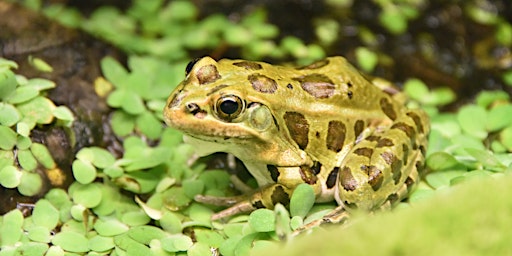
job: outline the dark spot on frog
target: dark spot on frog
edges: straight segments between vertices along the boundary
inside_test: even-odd
[[[317,161],[316,160],[311,168],[313,172],[314,175],[318,175],[320,173],[322,165],[320,162]]]
[[[269,172],[271,177],[274,182],[277,182],[278,178],[280,174],[277,167],[274,165],[267,165],[267,169]]]
[[[389,100],[390,99],[385,98],[381,98],[380,101],[380,106],[382,110],[391,120],[395,120],[397,117],[397,115],[393,107],[393,106]]]
[[[300,171],[301,179],[307,184],[308,184],[312,185],[316,183],[317,179],[314,168],[313,167],[305,166],[300,166],[299,171]]]
[[[353,177],[352,172],[349,167],[345,166],[339,172],[339,181],[344,190],[349,191],[354,191],[358,186],[357,180]]]
[[[405,184],[407,187],[408,194],[410,191],[411,193],[414,186],[415,182],[413,178],[409,176],[405,181]]]
[[[329,64],[329,60],[325,59],[324,60],[320,60],[313,63],[309,65],[302,67],[296,68],[297,70],[312,69],[316,69],[321,68],[328,65]]]
[[[350,88],[353,86],[351,82],[347,82],[347,87]]]
[[[372,142],[380,140],[380,136],[370,135],[372,136],[369,136],[365,139],[368,141]]]
[[[334,167],[332,171],[329,174],[326,180],[326,185],[328,189],[330,189],[334,187],[338,174],[340,168],[338,167]]]
[[[262,202],[263,201],[259,200],[254,202],[253,201],[252,206],[257,209],[264,208],[265,208],[265,207]]]
[[[377,147],[389,147],[394,146],[394,144],[392,140],[387,138],[381,138],[378,142],[376,146]]]
[[[221,78],[221,76],[218,71],[216,67],[212,64],[208,65],[206,65],[202,67],[197,70],[196,75],[198,82],[202,85],[211,83],[216,81]]]
[[[328,125],[328,129],[327,133],[326,144],[327,149],[331,150],[335,152],[340,152],[343,147],[345,139],[346,133],[346,126],[340,121],[330,121]]]
[[[420,176],[424,174],[424,170],[425,170],[423,162],[419,161],[418,160],[415,164],[416,169],[420,175]]]
[[[347,94],[348,98],[351,99],[352,99],[353,95],[353,92],[352,91],[348,91]]]
[[[426,154],[426,150],[424,146],[422,144],[421,146],[420,144],[419,149],[423,156],[427,155]]]
[[[358,209],[357,204],[348,202],[349,201],[344,201],[344,204],[343,205],[348,208],[353,209],[357,209],[357,207]]]
[[[274,93],[277,89],[278,87],[276,81],[264,75],[260,74],[256,73],[258,74],[252,74],[248,76],[248,79],[252,86],[256,91],[263,93]]]
[[[396,193],[392,193],[394,194],[389,195],[386,200],[387,201],[391,203],[389,204],[394,204],[396,202],[400,199],[399,195]]]
[[[373,153],[373,149],[372,148],[364,147],[362,148],[358,148],[353,151],[354,154],[358,154],[357,155],[366,157],[370,159]]]
[[[363,165],[360,169],[368,175],[368,179],[367,183],[371,186],[374,191],[377,191],[381,186],[383,182],[384,178],[384,177],[381,170],[379,170],[376,166],[370,165],[372,166]]]
[[[285,206],[287,206],[289,203],[290,199],[288,194],[287,194],[282,186],[283,185],[277,185],[272,192],[271,198],[273,206],[274,205],[280,203]]]
[[[420,118],[416,113],[412,112],[408,112],[407,115],[407,116],[411,117],[415,124],[419,133],[424,133],[424,128],[423,126]]]
[[[333,82],[326,76],[321,74],[312,74],[303,76],[297,77],[292,79],[301,83],[301,87],[309,94],[317,98],[328,98],[335,94],[335,86]]]
[[[320,132],[316,131],[315,133],[315,137],[318,139],[320,139]]]
[[[364,121],[362,120],[357,120],[354,125],[354,135],[356,138],[361,134],[364,129]]]
[[[407,165],[408,161],[409,153],[409,148],[406,144],[402,144],[403,159],[404,165]]]
[[[299,113],[295,112],[286,112],[283,117],[283,118],[288,129],[290,135],[292,139],[296,142],[300,149],[304,150],[307,146],[309,141],[308,142],[309,125],[307,121],[303,115]]]
[[[174,95],[172,100],[170,102],[167,107],[169,108],[173,108],[179,106],[181,103],[184,97],[184,95],[181,90],[179,92]]]
[[[386,163],[390,166],[393,180],[394,180],[395,186],[399,182],[401,177],[402,161],[396,157],[396,155],[390,152],[385,152],[381,153],[381,156]]]
[[[240,61],[242,62],[237,62],[232,64],[239,67],[242,67],[248,70],[258,70],[262,69],[262,67],[259,63],[247,61]]]
[[[185,69],[185,75],[188,75],[191,71],[194,65],[201,59],[203,58],[194,58],[196,59],[191,60],[187,65]]]
[[[413,127],[405,123],[401,122],[400,122],[398,123],[397,123],[392,126],[391,125],[391,129],[397,129],[403,131],[407,136],[409,138],[414,142],[414,138],[416,136],[416,132],[415,132]],[[416,143],[412,143],[414,144]]]
[[[207,96],[209,96],[218,91],[224,88],[228,87],[228,85],[224,84],[220,84],[222,85],[219,85],[215,87],[209,92],[208,91]]]
[[[289,89],[293,89],[293,85],[289,83],[287,85],[288,90]]]

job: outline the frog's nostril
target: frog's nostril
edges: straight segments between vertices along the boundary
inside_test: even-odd
[[[199,107],[200,106],[195,103],[187,103],[185,106],[188,112],[195,116],[196,117],[201,119],[205,117],[206,116],[206,112]]]
[[[189,112],[193,114],[197,113],[200,109],[198,105],[194,103],[189,103],[185,105],[187,106],[186,107]]]

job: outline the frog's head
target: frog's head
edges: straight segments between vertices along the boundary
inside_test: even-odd
[[[188,137],[191,144],[195,145],[198,150],[199,154],[205,155],[215,152],[227,152],[233,154],[245,162],[251,161],[281,166],[300,166],[310,162],[305,152],[294,145],[280,133],[278,123],[272,110],[264,100],[261,94],[268,94],[278,89],[275,81],[256,71],[263,69],[266,63],[224,60],[217,62],[208,56],[189,62],[186,69],[186,78],[169,96],[164,112],[164,119],[169,126],[182,131]]]

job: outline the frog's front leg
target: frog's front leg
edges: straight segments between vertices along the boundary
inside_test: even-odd
[[[250,212],[260,208],[266,208],[273,209],[275,205],[279,203],[288,206],[291,194],[294,188],[289,188],[281,184],[275,183],[258,189],[252,193],[245,195],[229,197],[221,197],[202,195],[196,195],[195,200],[199,202],[220,206],[229,206],[229,208],[223,210],[213,215],[211,219],[216,220],[242,213]]]
[[[230,207],[217,213],[212,216],[212,220],[216,220],[238,214],[252,211],[256,209],[263,208],[273,209],[275,205],[279,203],[287,207],[289,204],[292,193],[299,184],[306,183],[311,185],[316,196],[322,193],[320,183],[317,179],[316,175],[319,171],[320,166],[314,165],[311,167],[307,166],[295,167],[278,167],[270,165],[266,168],[270,174],[273,183],[262,186],[251,193],[245,195],[230,197],[222,197],[199,195],[195,197],[196,201],[208,204],[223,206]]]

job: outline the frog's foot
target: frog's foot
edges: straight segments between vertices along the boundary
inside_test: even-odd
[[[338,206],[330,212],[325,215],[320,219],[310,222],[296,229],[292,234],[293,236],[298,235],[298,234],[307,230],[310,230],[323,224],[328,223],[338,223],[340,224],[346,222],[350,216],[350,214],[345,210],[344,206]]]

